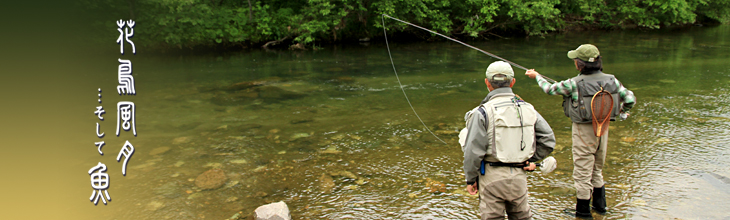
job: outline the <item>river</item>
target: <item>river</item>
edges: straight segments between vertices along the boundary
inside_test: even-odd
[[[55,204],[63,208],[83,206],[60,214],[65,217],[116,219],[225,219],[238,212],[249,216],[257,206],[279,201],[287,203],[294,219],[477,219],[478,198],[466,195],[462,166],[463,154],[458,145],[456,132],[464,127],[463,114],[477,105],[488,92],[483,82],[485,67],[497,60],[453,42],[390,43],[398,74],[410,101],[422,120],[445,144],[426,131],[403,96],[383,42],[374,42],[323,47],[317,51],[251,50],[240,52],[172,55],[143,53],[125,57],[133,60],[137,96],[117,96],[116,91],[117,54],[107,52],[78,64],[89,68],[74,72],[83,80],[70,84],[87,97],[73,102],[75,115],[71,127],[86,129],[71,135],[60,147],[86,146],[57,154],[70,164],[55,176],[73,193],[55,192],[75,202]],[[612,122],[604,175],[609,213],[599,219],[730,219],[730,204],[724,199],[730,197],[730,154],[730,25],[673,30],[604,32],[598,31],[468,43],[560,81],[578,74],[566,52],[584,43],[593,43],[602,51],[604,72],[614,74],[638,99],[628,120]],[[535,82],[515,67],[517,83],[512,89],[541,113],[556,133],[557,145],[552,154],[558,161],[557,171],[547,174],[536,172],[528,174],[529,200],[535,219],[570,219],[561,210],[575,206],[575,191],[573,187],[570,122],[562,113],[561,97],[544,94]],[[113,199],[108,205],[93,206],[87,199],[91,190],[85,171],[100,162],[107,163],[112,181],[109,191]],[[122,100],[135,101],[138,137],[123,132],[119,138],[114,135],[115,103]],[[197,188],[194,179],[209,169],[222,169],[228,178],[224,186],[209,191]],[[120,175],[121,165],[114,159],[126,139],[136,148],[124,176]],[[98,121],[106,129],[104,157],[97,153],[90,127]],[[94,115],[96,89],[101,87],[107,120],[100,122]],[[241,88],[252,81],[261,87]]]

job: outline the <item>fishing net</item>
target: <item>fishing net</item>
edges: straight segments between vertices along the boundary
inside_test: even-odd
[[[613,98],[611,94],[605,90],[601,89],[602,90],[595,93],[591,101],[592,122],[594,133],[598,138],[607,132],[610,121],[611,114],[613,110]]]

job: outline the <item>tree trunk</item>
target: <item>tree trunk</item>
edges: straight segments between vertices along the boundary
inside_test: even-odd
[[[249,10],[249,21],[253,20],[252,19],[252,7],[251,0],[248,0]]]
[[[128,0],[129,8],[129,15],[130,20],[134,20],[135,19],[134,10],[134,0]]]
[[[268,49],[268,46],[272,45],[276,45],[289,38],[288,36],[283,38],[282,38],[278,40],[272,41],[270,41],[263,45],[262,48],[267,49]]]

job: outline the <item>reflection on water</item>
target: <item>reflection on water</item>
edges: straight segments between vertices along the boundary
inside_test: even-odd
[[[138,130],[144,134],[134,140],[137,151],[130,163],[125,181],[114,185],[114,189],[131,189],[112,204],[137,211],[117,213],[121,219],[225,219],[240,211],[246,216],[260,205],[284,200],[296,219],[475,219],[478,200],[464,192],[461,151],[457,145],[457,132],[463,125],[463,113],[478,104],[487,93],[482,78],[487,65],[495,60],[467,48],[450,43],[418,43],[392,46],[395,63],[410,99],[427,126],[450,145],[443,145],[426,131],[410,110],[396,82],[383,45],[350,46],[303,52],[245,52],[214,57],[148,58],[137,63],[138,109]],[[553,36],[542,39],[478,42],[473,44],[556,79],[566,79],[576,74],[564,52],[586,42],[597,44],[605,58],[605,72],[617,75],[627,87],[635,92],[639,101],[628,121],[612,123],[607,162],[604,171],[609,209],[606,219],[703,218],[727,218],[730,205],[722,199],[730,196],[728,146],[730,142],[729,86],[730,26],[696,28],[689,32],[647,33],[627,32]],[[533,173],[529,175],[530,203],[537,219],[567,218],[561,210],[574,205],[569,121],[560,110],[560,98],[544,95],[533,81],[516,72],[518,81],[514,90],[538,109],[555,130],[558,145],[553,153],[558,160],[558,169],[550,174]],[[225,185],[215,189],[204,190],[195,185],[197,176],[210,169],[222,169],[226,175]]]

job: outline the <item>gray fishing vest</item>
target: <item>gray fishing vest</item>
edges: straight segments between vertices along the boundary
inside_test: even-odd
[[[533,106],[526,102],[516,99],[514,94],[498,94],[493,97],[486,103],[479,107],[485,109],[488,117],[487,134],[490,145],[487,150],[487,156],[483,159],[488,162],[517,163],[522,163],[530,159],[536,150],[534,126],[537,120],[537,113]]]
[[[591,123],[592,121],[591,101],[594,95],[602,89],[610,93],[613,99],[613,108],[610,120],[615,122],[615,117],[619,115],[620,111],[620,104],[618,92],[620,85],[616,85],[615,77],[612,75],[599,72],[594,74],[584,75],[582,74],[571,79],[576,83],[578,91],[578,101],[573,101],[572,97],[564,96],[563,107],[565,115],[570,118],[573,123]]]

